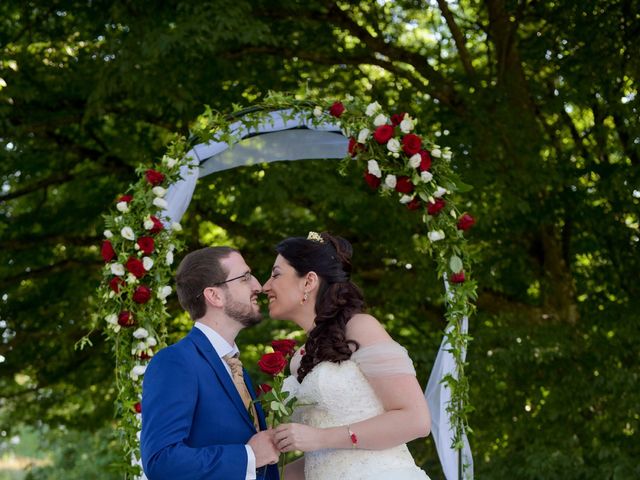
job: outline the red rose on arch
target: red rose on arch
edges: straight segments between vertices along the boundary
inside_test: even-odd
[[[153,223],[153,227],[148,231],[152,234],[156,234],[164,229],[164,225],[162,223],[158,218],[154,216],[150,216],[150,219]]]
[[[142,252],[146,255],[153,253],[154,249],[154,239],[151,237],[141,237],[137,240],[137,244]]]
[[[283,371],[286,366],[287,362],[286,358],[280,351],[276,351],[272,353],[267,353],[263,355],[258,362],[259,367],[263,372],[274,376]]]
[[[425,150],[422,150],[418,152],[422,158],[419,168],[420,171],[427,171],[430,169],[432,161],[429,152]]]
[[[329,112],[332,116],[336,117],[340,117],[345,110],[345,109],[344,105],[340,102],[336,102],[334,103],[333,103],[329,110]]]
[[[282,354],[286,356],[290,355],[294,353],[297,342],[292,339],[281,339],[277,340],[273,340],[270,345],[273,347],[274,351],[278,351],[282,353]]]
[[[409,210],[417,210],[420,206],[421,203],[419,198],[417,197],[415,197],[406,205]]]
[[[101,254],[105,262],[109,262],[115,258],[116,254],[110,241],[109,240],[105,240],[102,244],[101,250]]]
[[[148,169],[147,171],[146,169],[145,175],[146,179],[151,185],[156,186],[160,184],[164,181],[165,178],[164,174],[152,169]]]
[[[122,311],[118,316],[118,324],[123,327],[130,327],[134,325],[135,321],[133,316],[131,312],[127,311]]]
[[[128,203],[132,201],[133,197],[132,195],[122,195],[117,201],[117,203],[122,202]]]
[[[463,283],[465,280],[465,275],[464,271],[460,271],[462,272],[452,274],[450,278],[451,283],[457,283],[455,284]]]
[[[421,150],[421,138],[414,134],[406,134],[402,139],[402,147],[404,152],[409,156],[411,156],[417,153]]]
[[[470,214],[466,213],[459,218],[459,219],[457,223],[457,228],[464,231],[469,230],[475,223],[475,219]]]
[[[139,304],[143,304],[149,301],[151,297],[151,290],[148,286],[144,285],[140,285],[135,290],[132,297],[133,301]]]
[[[364,172],[364,179],[371,189],[375,190],[379,187],[381,183],[381,179],[367,172]]]
[[[146,272],[143,265],[142,261],[134,257],[130,257],[127,262],[125,266],[129,272],[133,274],[137,278],[142,278]]]
[[[380,144],[385,144],[392,138],[394,131],[393,127],[390,125],[382,125],[377,127],[373,134],[373,138]]]
[[[119,293],[120,292],[120,288],[124,286],[125,282],[122,278],[118,277],[115,277],[110,280],[109,285],[110,289],[114,291],[115,293]]]
[[[404,117],[406,113],[402,112],[404,113],[400,113],[391,115],[391,121],[394,126],[400,125],[400,124],[404,118]]]
[[[433,202],[428,202],[427,205],[427,210],[428,214],[434,216],[440,213],[441,210],[445,207],[446,203],[443,199],[438,198]]]
[[[399,176],[397,178],[395,190],[399,192],[404,194],[408,194],[413,192],[414,188],[413,184],[408,176]]]

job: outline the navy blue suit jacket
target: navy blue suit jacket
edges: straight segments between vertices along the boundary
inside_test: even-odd
[[[141,452],[144,471],[149,480],[215,479],[228,480],[245,480],[247,464],[246,443],[257,431],[230,376],[217,353],[205,335],[198,328],[193,328],[187,336],[177,343],[162,350],[151,360],[143,378]],[[257,469],[257,480],[278,480],[277,465]],[[264,414],[259,404],[255,404],[261,429],[265,429]],[[245,370],[245,381],[250,394],[254,396],[254,389]]]

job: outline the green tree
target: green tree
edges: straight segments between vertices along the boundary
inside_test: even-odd
[[[478,476],[489,478],[631,478],[638,475],[638,354],[638,282],[640,131],[637,112],[639,2],[630,0],[551,1],[497,0],[361,2],[307,1],[105,2],[16,0],[0,3],[0,260],[0,384],[3,431],[21,423],[85,430],[99,428],[112,419],[113,383],[110,350],[98,328],[90,336],[94,347],[80,351],[72,347],[88,331],[100,266],[101,216],[134,177],[134,166],[158,159],[171,132],[184,131],[206,103],[224,112],[233,103],[249,103],[267,90],[319,91],[338,98],[347,93],[377,100],[395,111],[409,111],[456,153],[453,162],[463,178],[476,187],[467,196],[468,208],[480,219],[472,234],[478,260],[474,274],[480,285],[479,312],[471,327],[475,340],[469,353],[476,436],[472,439]],[[424,384],[439,341],[442,323],[441,292],[430,262],[417,252],[413,234],[420,225],[412,215],[367,194],[358,171],[337,178],[335,162],[299,162],[236,170],[202,180],[184,223],[188,248],[223,240],[241,247],[264,277],[273,258],[271,248],[282,236],[327,228],[354,240],[358,277],[373,310],[411,350]],[[243,342],[257,344],[282,325],[271,323],[245,334]],[[434,450],[417,445],[418,456],[438,478]],[[173,299],[174,338],[189,326]]]

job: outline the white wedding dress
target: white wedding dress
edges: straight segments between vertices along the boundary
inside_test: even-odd
[[[383,342],[362,348],[355,352],[350,359],[339,364],[326,361],[316,365],[300,384],[296,378],[303,348],[296,352],[291,362],[291,376],[286,379],[284,387],[297,397],[298,403],[306,406],[298,406],[293,414],[292,421],[320,428],[344,426],[347,435],[346,427],[383,413],[384,408],[366,378],[379,376],[416,374],[406,350],[395,342]],[[385,450],[345,449],[325,449],[305,453],[305,480],[429,480],[427,474],[417,467],[406,445],[402,445]]]

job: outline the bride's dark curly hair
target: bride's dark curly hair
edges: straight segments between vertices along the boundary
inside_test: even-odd
[[[302,276],[313,270],[318,276],[320,283],[315,305],[315,325],[308,334],[305,350],[298,372],[298,382],[302,381],[319,362],[326,361],[337,363],[349,359],[353,351],[359,348],[358,342],[346,339],[346,324],[355,314],[363,312],[365,307],[364,299],[361,290],[350,280],[352,248],[351,244],[345,239],[324,232],[320,234],[323,241],[312,240],[302,237],[293,237],[285,239],[276,246],[276,251]]]

